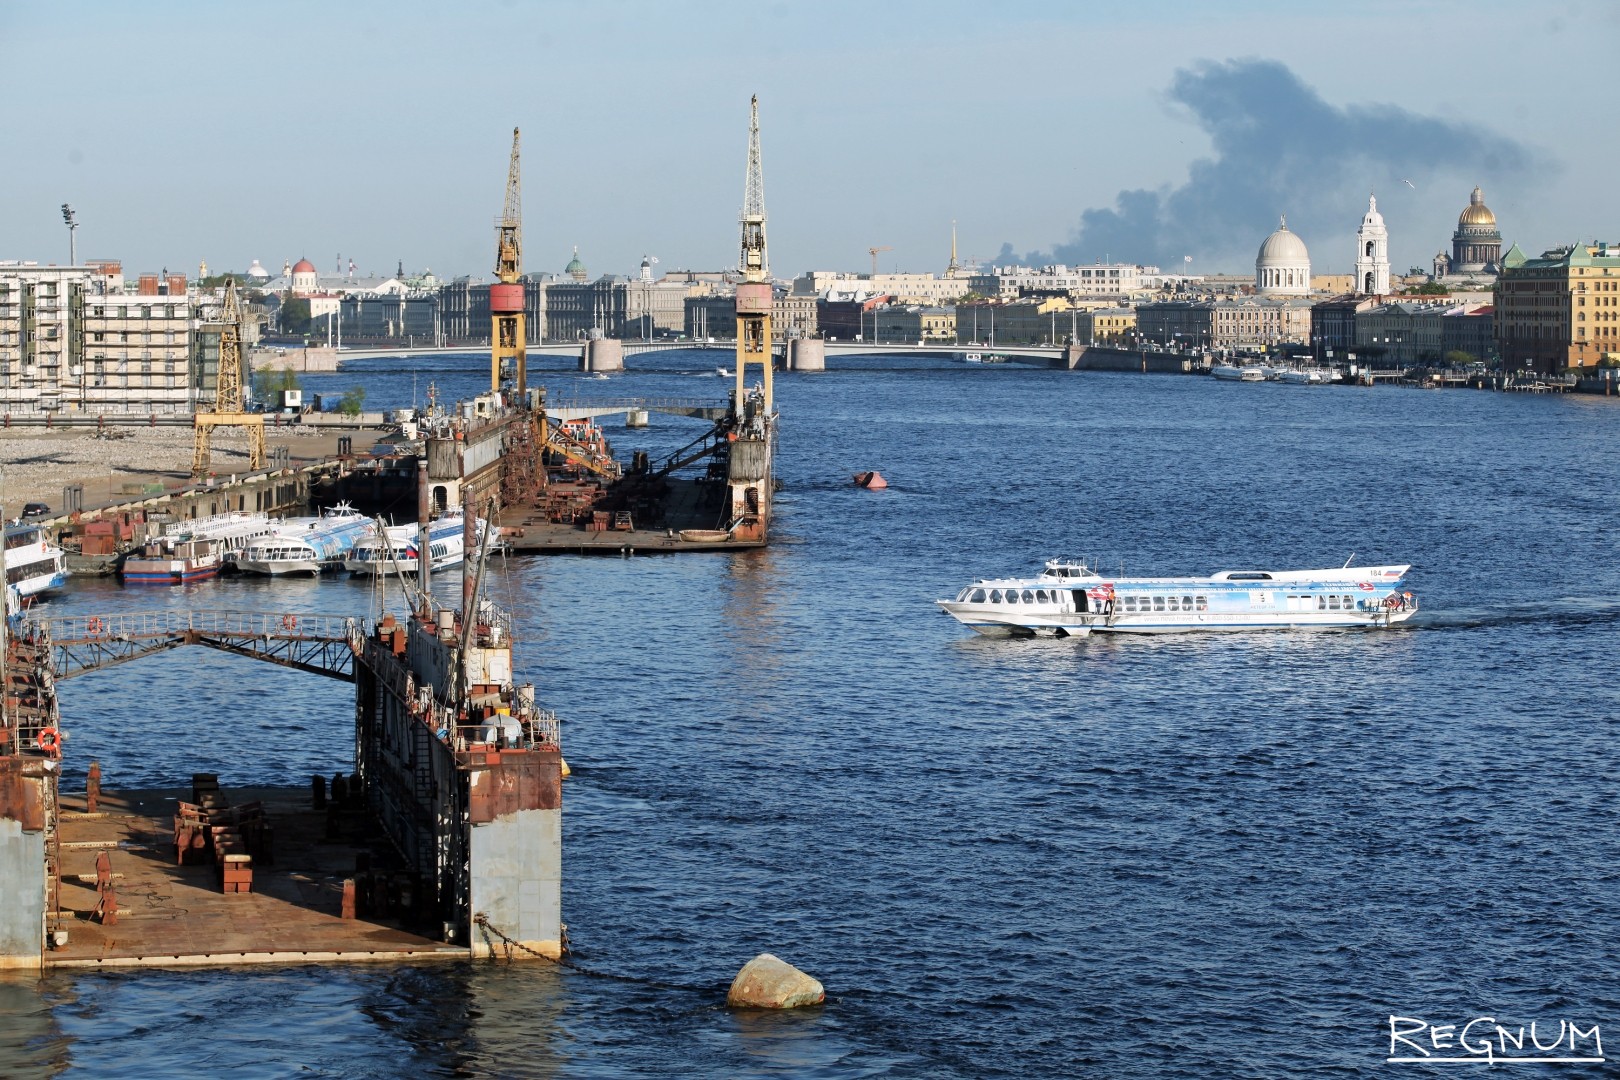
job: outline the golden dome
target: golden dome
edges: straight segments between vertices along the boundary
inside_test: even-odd
[[[1497,223],[1494,213],[1484,205],[1482,191],[1477,185],[1470,196],[1470,205],[1459,215],[1459,226],[1478,226],[1495,227]]]

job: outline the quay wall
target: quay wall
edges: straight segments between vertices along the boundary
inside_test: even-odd
[[[1055,362],[1071,370],[1122,371],[1149,373],[1173,373],[1178,374],[1201,373],[1207,364],[1203,356],[1126,349],[1098,346],[1071,346],[1066,349],[1063,357]]]

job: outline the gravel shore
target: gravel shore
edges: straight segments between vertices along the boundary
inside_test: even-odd
[[[191,428],[160,428],[119,428],[100,433],[86,430],[50,431],[17,428],[0,431],[0,464],[5,468],[0,493],[6,518],[16,517],[25,502],[43,502],[56,511],[61,507],[64,486],[82,484],[85,509],[125,500],[124,485],[161,483],[171,489],[189,484],[194,442]],[[334,455],[339,434],[293,427],[267,431],[267,446],[287,446],[294,466]],[[221,429],[214,432],[211,448],[211,469],[220,478],[247,467],[248,435],[240,429]],[[369,449],[371,432],[349,432],[357,449]]]

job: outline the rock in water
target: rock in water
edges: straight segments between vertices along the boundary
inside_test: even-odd
[[[826,997],[821,982],[771,954],[760,954],[744,966],[734,980],[728,993],[727,1002],[728,1006],[784,1009],[823,1003]]]

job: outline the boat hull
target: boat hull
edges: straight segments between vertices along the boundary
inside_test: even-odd
[[[176,564],[171,560],[130,559],[126,561],[123,573],[124,583],[131,585],[170,585],[185,584],[209,579],[219,575],[222,563],[216,562],[206,565]]]

